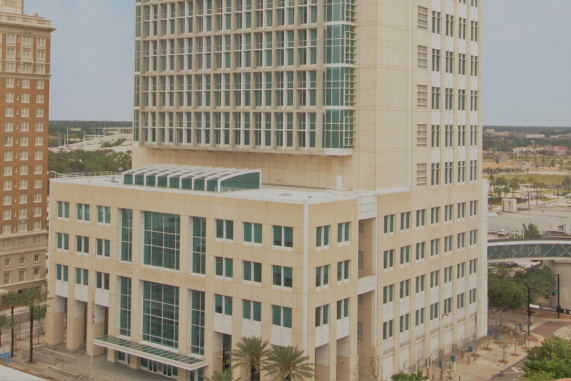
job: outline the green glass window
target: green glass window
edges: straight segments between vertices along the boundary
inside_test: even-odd
[[[194,190],[200,190],[204,191],[205,189],[205,181],[204,179],[198,180],[197,178],[194,183]]]
[[[191,323],[191,352],[197,354],[204,355],[204,337],[205,315],[205,292],[197,291],[192,290],[191,313],[190,319]]]
[[[292,310],[291,308],[283,307],[283,327],[292,328]]]
[[[215,313],[218,313],[222,314],[223,312],[223,296],[221,295],[215,295]]]
[[[273,245],[278,246],[282,246],[282,227],[280,226],[275,226],[273,227],[274,231],[274,236]]]
[[[347,299],[344,299],[344,317],[348,317],[349,313],[349,298],[345,298]]]
[[[231,240],[233,240],[233,221],[225,221],[226,237],[226,239]]]
[[[120,335],[130,336],[131,326],[131,278],[119,277],[120,290],[120,325]]]
[[[232,297],[224,296],[224,311],[225,315],[227,315],[231,316],[232,314]]]
[[[225,258],[225,277],[230,278],[234,277],[233,276],[233,259],[227,258]]]
[[[322,309],[323,320],[323,324],[328,324],[328,309],[329,305],[324,305]]]
[[[343,241],[343,224],[341,223],[339,224],[338,225],[338,243],[344,242]]]
[[[284,246],[290,248],[294,247],[293,246],[293,228],[289,227],[284,227]]]
[[[281,307],[279,306],[272,305],[272,324],[274,325],[281,326]]]
[[[84,286],[88,286],[88,278],[89,280],[88,274],[89,274],[87,269],[83,269],[82,279],[82,283]]]
[[[193,260],[192,273],[205,274],[205,261],[206,239],[206,219],[198,217],[193,217],[192,222],[193,240],[192,242]]]
[[[215,257],[215,275],[218,276],[224,276],[224,272],[223,267],[224,265],[223,258],[219,257]]]
[[[144,175],[135,175],[135,185],[144,185]]]
[[[121,209],[121,222],[122,226],[121,231],[121,261],[132,262],[132,240],[133,218],[133,211],[129,209]]]
[[[162,345],[174,348],[178,348],[179,310],[179,288],[172,286],[149,282],[143,282],[143,320],[142,324],[143,340]]]
[[[63,249],[63,235],[62,233],[58,233],[56,234],[57,240],[57,249]]]
[[[56,267],[56,280],[62,280],[62,265],[57,264]]]
[[[192,189],[192,178],[187,178],[182,180],[182,189]]]
[[[169,179],[169,188],[178,189],[180,188],[180,178],[176,177],[174,177]]]
[[[154,187],[156,185],[155,182],[155,177],[156,176],[150,175],[146,177],[146,186]]]
[[[251,301],[247,300],[243,300],[243,319],[251,319]]]
[[[316,247],[321,247],[322,245],[321,241],[322,237],[322,227],[317,227],[316,232]]]
[[[252,270],[252,262],[248,261],[243,261],[243,280],[250,281],[252,280],[251,274]]]
[[[104,210],[103,206],[97,206],[97,222],[99,223],[103,223],[104,221]]]
[[[216,220],[216,238],[224,239],[224,221],[222,220]]]
[[[262,225],[260,224],[254,224],[254,243],[261,244],[262,242]]]
[[[67,282],[68,280],[68,266],[64,266],[66,265],[62,266],[63,268],[63,281]]]
[[[244,228],[244,242],[252,242],[252,223],[245,223],[243,224]]]
[[[144,264],[159,267],[169,268],[178,270],[180,258],[180,216],[178,215],[149,212],[144,212]]]
[[[158,179],[157,186],[159,187],[166,188],[167,186],[167,177],[165,176],[161,176],[163,177],[158,177]]]
[[[256,321],[261,322],[261,303],[259,302],[252,302],[253,312],[253,320]]]

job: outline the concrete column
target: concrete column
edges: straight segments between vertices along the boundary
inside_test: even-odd
[[[129,367],[136,370],[140,369],[140,358],[136,356],[131,355],[130,358],[130,362]]]
[[[189,371],[188,371],[184,369],[178,368],[178,375],[177,380],[180,381],[188,381],[189,379]]]
[[[46,318],[46,327],[50,327],[46,331],[46,344],[52,345],[56,345],[64,342],[65,338],[64,326],[65,324],[65,314],[67,307],[67,298],[55,296],[53,300],[48,303],[48,310]]]
[[[78,349],[80,345],[84,343],[84,330],[85,308],[86,303],[81,301],[71,300],[67,306],[67,336],[66,349],[69,351],[74,351]]]
[[[117,355],[115,350],[109,349],[108,348],[107,355],[107,361],[113,363],[117,363]]]

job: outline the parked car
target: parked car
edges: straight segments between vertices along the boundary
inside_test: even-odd
[[[506,229],[500,229],[497,234],[499,236],[507,236],[509,233],[510,232]]]
[[[497,234],[497,231],[496,231],[492,229],[488,229],[487,234]]]

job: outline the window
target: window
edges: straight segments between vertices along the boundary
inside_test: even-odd
[[[67,282],[68,280],[68,266],[64,265],[57,264],[56,267],[56,280]]]
[[[56,246],[58,250],[69,250],[69,234],[62,233],[58,233],[56,234],[57,238],[57,246]]]
[[[416,213],[416,227],[419,228],[424,227],[426,223],[426,209],[421,209],[423,210],[417,210]]]
[[[474,42],[478,42],[478,29],[479,29],[477,21],[471,21],[471,41]]]
[[[243,224],[244,232],[244,242],[249,243],[261,244],[262,242],[262,226],[261,224],[249,223],[245,223]]]
[[[406,213],[401,213],[401,231],[411,230],[410,229],[410,222],[411,212],[404,212]]]
[[[469,303],[472,304],[477,302],[477,297],[476,288],[475,288],[469,291]]]
[[[22,270],[20,271],[19,272],[19,282],[24,282],[25,280],[25,272],[26,271]]]
[[[444,208],[444,221],[447,222],[451,222],[453,219],[453,205],[446,205]]]
[[[445,24],[446,30],[446,36],[450,37],[454,37],[454,16],[452,15],[446,14],[446,26]]]
[[[418,29],[425,30],[427,30],[428,24],[428,8],[418,6]]]
[[[417,164],[417,186],[426,186],[427,178],[427,164],[425,163],[423,164]]]
[[[273,245],[279,247],[292,248],[293,246],[293,228],[289,227],[273,226]]]
[[[452,281],[452,273],[453,269],[451,265],[450,267],[448,267],[444,268],[444,284],[451,283]]]
[[[77,253],[81,253],[88,254],[89,252],[89,237],[76,236],[76,251]]]
[[[478,126],[471,126],[470,131],[470,145],[473,146],[477,146],[478,144]]]
[[[272,325],[280,326],[288,328],[292,328],[292,309],[290,308],[272,305]]]
[[[177,287],[143,281],[143,314],[142,325],[143,341],[147,341],[153,343],[173,348],[178,348],[178,338],[179,322],[177,317],[179,316],[179,288]]]
[[[470,246],[474,246],[477,245],[478,231],[477,229],[475,230],[470,231]]]
[[[109,290],[109,285],[110,275],[106,273],[98,272],[96,272],[96,288],[99,289],[105,290]]]
[[[90,206],[87,204],[77,204],[77,220],[80,221],[89,221],[89,216]]]
[[[225,315],[232,316],[232,297],[224,296],[215,294],[215,313],[223,314]]]
[[[192,273],[197,274],[205,274],[205,261],[206,239],[206,218],[194,217],[192,219],[192,250],[193,254],[192,265]]]
[[[446,314],[450,314],[452,311],[452,298],[449,298],[444,300],[443,313]]]
[[[424,260],[425,258],[426,241],[421,243],[417,243],[416,246],[416,260],[419,261]]]
[[[39,150],[36,150],[35,153],[35,160],[43,160],[43,151]]]
[[[44,95],[42,94],[37,94],[36,97],[36,103],[44,103]]]
[[[465,248],[465,237],[466,233],[458,233],[457,238],[457,248],[460,250]]]
[[[350,260],[346,260],[337,263],[337,281],[340,282],[345,280],[349,280],[350,276]]]
[[[6,147],[10,147],[13,146],[13,138],[11,137],[5,137],[4,144]]]
[[[338,226],[338,242],[339,244],[344,243],[349,243],[350,241],[350,222],[346,222],[344,223],[339,223]]]
[[[435,271],[430,273],[430,287],[431,289],[439,286],[439,270]]]
[[[10,180],[6,180],[8,181],[4,181],[3,188],[4,191],[8,191],[12,190],[12,181]]]
[[[453,249],[453,236],[452,235],[444,237],[444,253],[451,253]]]
[[[458,206],[458,218],[459,220],[463,220],[465,217],[465,210],[466,204],[465,202],[463,203],[459,203]]]
[[[5,117],[13,117],[14,115],[14,108],[12,107],[6,107],[5,110]]]
[[[400,281],[400,299],[402,299],[410,296],[410,280]]]
[[[465,263],[459,263],[461,264],[457,264],[457,279],[459,279],[464,278],[465,274]]]
[[[425,291],[425,285],[426,277],[425,275],[421,275],[421,276],[416,277],[415,281],[416,285],[416,293],[420,293]]]
[[[471,106],[470,110],[473,111],[478,111],[478,91],[471,90]]]
[[[440,109],[440,88],[438,87],[432,87],[432,108],[433,110]]]
[[[358,251],[358,270],[363,270],[364,268],[364,252],[362,251]]]
[[[121,209],[121,254],[120,261],[132,262],[132,234],[133,214],[132,210],[126,209]],[[83,221],[89,221],[89,205],[85,204],[83,206]],[[78,220],[79,218],[79,204],[78,205]]]
[[[466,90],[461,89],[459,90],[458,101],[458,110],[461,111],[465,111],[466,109]]]
[[[425,308],[421,308],[421,309],[415,311],[415,326],[417,326],[417,327],[424,324],[424,316]]]
[[[258,283],[262,283],[262,264],[254,262],[247,261],[243,261],[243,281],[252,281]]]
[[[431,208],[431,225],[439,224],[440,214],[440,207],[435,207]]]
[[[111,208],[109,207],[97,206],[97,222],[99,223],[110,224],[111,222]],[[150,225],[150,220],[149,223]]]
[[[436,125],[432,125],[431,132],[431,146],[432,148],[436,148],[440,147],[440,126]]]
[[[427,69],[427,54],[428,50],[426,46],[422,46],[418,45],[417,48],[417,65],[419,69]]]
[[[130,336],[131,318],[131,279],[124,277],[119,277],[118,284],[119,282],[119,304],[120,314],[119,312],[120,322],[119,326],[120,328],[120,335]]]
[[[401,333],[405,332],[409,330],[409,315],[411,314],[406,314],[402,316],[400,316],[400,331]]]
[[[389,216],[384,216],[384,234],[394,233],[394,223],[395,215],[387,215]]]
[[[427,108],[427,86],[425,85],[417,85],[417,107],[422,108]]]
[[[478,273],[477,272],[477,259],[474,259],[469,261],[469,273],[470,275]]]
[[[465,176],[466,162],[464,161],[459,161],[458,164],[458,183],[465,183]]]
[[[462,293],[457,295],[457,309],[461,309],[464,308],[464,299],[465,293]]]
[[[292,288],[292,268],[288,267],[276,266],[272,266],[272,284],[275,286],[290,288]]]
[[[405,247],[401,247],[400,252],[400,264],[401,266],[405,265],[410,264],[410,250],[411,246],[407,246]]]
[[[478,169],[477,160],[471,160],[470,163],[470,181],[477,181],[478,177]]]
[[[345,318],[349,317],[349,308],[350,310],[349,303],[349,298],[348,298],[341,300],[337,301],[337,320],[342,320],[340,319]]]
[[[330,265],[324,265],[326,266],[317,267],[316,270],[316,287],[328,286],[329,284],[329,277]]]
[[[438,302],[433,304],[430,307],[430,320],[438,319],[439,313],[438,315],[439,309],[439,304]]]
[[[262,303],[253,301],[247,300],[243,300],[242,310],[243,312],[243,319],[252,320],[254,321],[261,322],[261,304]]]
[[[57,204],[57,217],[60,218],[64,218],[68,219],[69,217],[69,202],[64,202],[58,201]]]
[[[359,341],[363,341],[363,323],[359,322],[357,322],[357,340]]]
[[[215,275],[218,276],[232,279],[233,277],[233,259],[229,258],[215,257]]]
[[[440,163],[432,163],[431,166],[431,185],[434,186],[438,186],[440,183]]]
[[[88,275],[89,273],[87,269],[84,269],[76,268],[75,281],[76,284],[79,285],[88,286],[88,279],[89,281]]]
[[[385,340],[393,337],[393,320],[389,320],[391,321],[385,322],[383,324],[383,340]]]
[[[317,327],[328,324],[329,310],[329,305],[323,305],[325,306],[318,307],[316,308],[315,315],[315,326]]]
[[[329,247],[330,243],[329,241],[330,231],[330,226],[325,226],[323,227],[317,227],[316,230],[316,247],[319,248],[325,247]]]
[[[438,49],[432,49],[432,71],[435,72],[440,72],[440,52],[442,52]]]
[[[219,239],[233,240],[233,221],[223,220],[218,220],[217,218],[216,223],[216,238]]]
[[[19,197],[19,204],[26,204],[27,202],[27,194],[20,194]]]
[[[394,267],[394,250],[387,250],[389,251],[384,251],[384,269],[393,269]]]
[[[10,273],[4,273],[4,283],[5,285],[10,284]]]
[[[34,182],[34,189],[38,189],[42,188],[42,179],[35,179]]]
[[[153,266],[179,270],[180,261],[180,216],[178,215],[149,212],[143,212],[144,224],[143,264]]]
[[[96,239],[96,255],[101,256],[110,257],[110,240]]]
[[[427,147],[427,125],[423,124],[419,124],[418,126],[417,124],[417,147]]]
[[[432,33],[440,34],[441,17],[441,13],[439,12],[433,11],[432,14]]]
[[[36,88],[39,89],[44,89],[44,80],[37,80],[36,83]]]

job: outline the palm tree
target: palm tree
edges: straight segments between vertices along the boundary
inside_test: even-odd
[[[268,357],[268,363],[264,369],[268,374],[270,376],[274,376],[274,380],[293,381],[297,379],[302,380],[311,378],[315,378],[315,364],[309,363],[308,364],[309,356],[303,356],[304,352],[296,347],[287,346],[289,347],[276,347]]]
[[[15,329],[14,314],[14,310],[15,306],[21,304],[20,296],[21,295],[14,291],[10,291],[3,296],[3,304],[11,307],[11,353],[11,357],[15,357]]]
[[[36,288],[28,288],[23,291],[21,295],[21,304],[28,308],[30,316],[30,347],[29,362],[32,363],[33,361],[33,324],[35,320],[34,318],[35,314],[34,313],[35,309],[39,307],[49,299],[47,291],[44,291],[42,287]]]
[[[262,342],[262,339],[258,337],[253,336],[251,337],[246,337],[242,338],[242,342],[236,343],[236,349],[230,352],[230,361],[232,364],[232,370],[238,368],[243,368],[249,376],[251,381],[258,379],[260,371],[265,365],[267,359],[271,352],[269,349],[265,349],[270,345],[267,340]]]
[[[3,314],[0,314],[0,348],[2,345],[2,341],[1,343],[2,335],[2,331],[8,329],[12,327],[12,323],[11,319],[7,316]]]
[[[214,371],[212,375],[213,376],[209,378],[204,376],[204,380],[209,381],[239,381],[240,379],[239,378],[235,380],[233,378],[232,372],[231,369],[224,369],[220,371]]]

